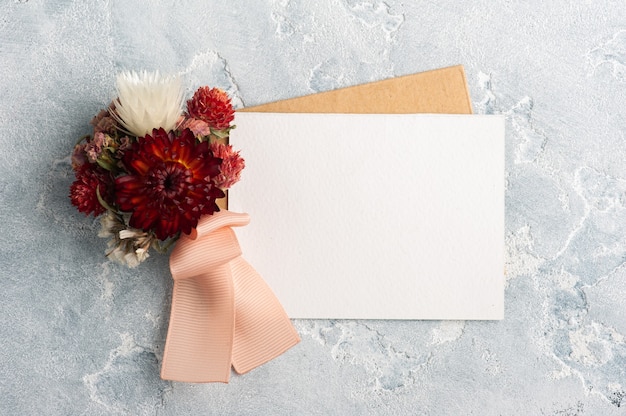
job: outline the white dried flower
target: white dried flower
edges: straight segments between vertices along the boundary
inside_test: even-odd
[[[112,249],[107,252],[107,256],[112,260],[119,263],[124,264],[123,260],[124,256],[126,253],[121,246],[117,244],[118,243],[114,240],[110,240],[107,245]]]
[[[139,262],[143,262],[144,261],[149,257],[149,253],[147,248],[139,248],[135,250],[135,254]]]
[[[120,73],[117,78],[117,98],[114,102],[115,108],[113,115],[122,126],[130,133],[138,137],[142,137],[156,128],[162,128],[167,131],[175,129],[182,113],[183,101],[183,94],[180,77],[174,76],[165,77],[156,72],[149,72],[143,71],[139,73],[133,71]]]
[[[126,264],[128,267],[133,268],[137,267],[140,263],[140,261],[134,252],[129,252],[124,256],[124,260],[122,264]]]
[[[98,234],[99,237],[105,238],[113,236],[125,226],[119,220],[117,215],[108,209],[105,214],[100,217],[101,228]]]
[[[122,239],[133,239],[145,236],[148,234],[140,230],[136,229],[132,228],[134,229],[125,229],[120,231],[119,234],[119,238]]]
[[[99,234],[100,237],[112,237],[108,243],[108,247],[107,256],[114,261],[128,266],[132,268],[137,266],[149,257],[149,249],[153,243],[157,241],[155,236],[138,229],[128,227],[127,222],[123,215],[108,210],[107,213],[101,217],[101,223],[102,227]]]

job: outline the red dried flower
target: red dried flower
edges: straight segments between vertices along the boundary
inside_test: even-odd
[[[205,86],[198,89],[190,100],[187,101],[187,108],[189,116],[205,121],[212,128],[219,130],[227,129],[234,118],[234,109],[228,96],[225,92],[218,88],[211,89]]]
[[[214,157],[207,142],[199,142],[189,129],[184,129],[178,136],[161,128],[140,139],[124,157],[124,163],[130,174],[116,178],[116,202],[122,211],[131,213],[129,226],[147,231],[152,230],[161,241],[180,232],[189,234],[203,214],[209,215],[220,210],[215,202],[217,198],[224,197],[224,193],[214,185],[213,178],[219,174],[221,159]]]
[[[88,215],[93,212],[94,217],[104,213],[105,209],[100,203],[97,196],[97,189],[105,202],[110,203],[112,199],[112,180],[108,172],[95,164],[86,163],[78,166],[75,173],[76,179],[70,187],[70,198],[72,203],[79,211]]]
[[[219,175],[215,179],[215,183],[219,188],[226,189],[231,187],[240,180],[241,171],[244,169],[245,165],[244,159],[240,156],[239,151],[234,151],[231,145],[228,145],[215,142],[211,143],[210,147],[214,155],[222,160],[221,171]]]

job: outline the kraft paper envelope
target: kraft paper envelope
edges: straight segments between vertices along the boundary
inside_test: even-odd
[[[237,111],[289,113],[293,112],[306,113],[427,113],[468,114],[472,113],[471,103],[463,67],[459,65],[355,86],[280,101],[242,109]]]
[[[433,113],[456,114],[472,114],[472,108],[464,70],[462,65],[453,66],[350,87],[239,109],[238,112],[308,113]],[[217,201],[220,207],[226,209],[229,205],[226,197]]]
[[[498,116],[387,114],[297,114],[239,113],[230,140],[247,161],[243,179],[230,190],[230,210],[251,213],[252,223],[236,231],[246,259],[261,273],[292,318],[416,319],[503,319],[504,249],[504,119]]]

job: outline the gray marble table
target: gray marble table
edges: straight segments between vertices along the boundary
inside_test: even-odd
[[[0,5],[0,379],[0,415],[626,415],[626,171],[626,5],[621,1],[425,1],[375,0],[159,1],[1,0]],[[382,321],[294,321],[303,342],[279,358],[243,376],[233,376],[229,384],[185,384],[162,381],[158,376],[168,318],[171,283],[166,256],[156,256],[132,271],[102,258],[105,242],[97,236],[98,222],[75,211],[68,201],[68,186],[73,180],[68,156],[75,139],[89,132],[88,120],[112,98],[115,74],[122,69],[153,69],[183,73],[189,86],[211,84],[229,91],[241,107],[457,64],[464,64],[475,113],[506,115],[506,318],[500,322]]]

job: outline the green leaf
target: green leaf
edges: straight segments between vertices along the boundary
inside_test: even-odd
[[[153,243],[154,246],[157,251],[161,253],[166,253],[169,249],[179,238],[180,234],[179,234],[175,236],[162,242],[158,240]]]
[[[117,213],[117,210],[111,207],[102,197],[99,190],[99,186],[97,187],[96,188],[96,195],[99,202],[104,208],[115,213]]]
[[[218,129],[212,129],[211,127],[211,134],[221,139],[229,137],[230,130],[234,128],[236,126],[231,126],[231,127],[224,129],[216,130]]]
[[[115,169],[115,165],[114,165],[110,162],[101,158],[98,158],[96,161],[98,165],[108,171],[112,171]]]

